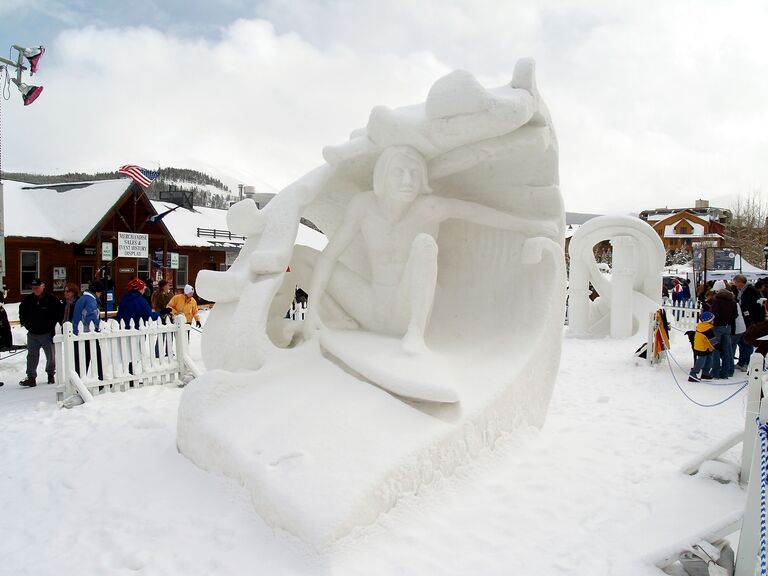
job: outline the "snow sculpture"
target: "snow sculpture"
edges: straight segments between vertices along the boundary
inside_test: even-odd
[[[201,272],[196,281],[199,294],[217,302],[205,327],[203,350],[208,372],[185,388],[179,412],[178,449],[203,468],[238,479],[250,490],[257,510],[266,520],[316,544],[325,546],[395,505],[400,496],[453,471],[456,466],[519,425],[542,426],[559,362],[565,294],[564,215],[558,184],[557,143],[550,117],[535,84],[533,60],[520,60],[509,85],[487,91],[469,74],[458,70],[436,81],[423,104],[396,109],[373,108],[367,126],[353,133],[349,142],[323,150],[326,163],[285,189],[261,211],[248,199],[230,208],[230,228],[249,237],[234,265],[226,272]],[[311,220],[332,239],[323,253],[292,245],[301,216]],[[296,283],[309,291],[310,311],[304,326],[282,319]]]
[[[440,224],[449,219],[462,220],[494,228],[514,230],[532,236],[558,237],[557,224],[545,220],[525,219],[472,202],[430,194],[426,163],[419,152],[409,146],[391,146],[384,149],[376,163],[373,173],[373,191],[358,194],[352,198],[343,221],[330,243],[321,256],[310,289],[314,302],[320,301],[327,288],[333,288],[333,297],[356,322],[370,332],[403,336],[402,346],[405,352],[413,354],[427,351],[424,336],[433,303],[438,273],[438,233]],[[370,270],[370,282],[337,260],[359,234],[362,238]],[[313,305],[309,317],[309,329],[317,320]]]
[[[661,239],[649,224],[634,217],[614,215],[595,217],[576,230],[569,245],[570,266],[569,273],[569,332],[573,335],[584,335],[622,337],[630,336],[647,325],[649,314],[659,308],[661,301],[661,277],[666,255]],[[604,240],[610,240],[613,254],[613,263],[610,276],[601,273],[596,262],[593,250],[595,245]],[[590,301],[590,282],[599,295],[594,301]]]

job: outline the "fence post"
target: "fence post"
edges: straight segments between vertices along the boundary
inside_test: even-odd
[[[745,485],[749,482],[751,462],[754,455],[754,450],[757,426],[755,417],[760,407],[760,395],[763,377],[763,371],[764,357],[758,353],[753,353],[750,358],[748,373],[748,385],[746,409],[746,419],[745,424],[740,475],[740,482]]]
[[[57,401],[61,402],[64,398],[64,389],[66,382],[66,375],[67,371],[64,359],[62,339],[62,327],[60,324],[56,324],[54,331],[54,336],[53,340],[54,344],[55,364],[55,381],[56,385]]]
[[[737,554],[735,576],[754,576],[758,559],[758,550],[760,546],[760,496],[762,480],[761,471],[760,453],[756,452],[751,459],[750,481],[747,490],[747,495]],[[764,397],[759,409],[759,416],[761,424],[768,422],[768,401]],[[755,427],[751,441],[757,448],[757,431]],[[768,385],[764,389],[764,393],[768,394]]]

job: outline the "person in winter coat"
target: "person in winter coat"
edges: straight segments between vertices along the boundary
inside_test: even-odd
[[[715,379],[724,379],[733,376],[735,368],[733,359],[734,355],[731,336],[736,320],[737,314],[736,299],[732,292],[726,288],[723,280],[718,280],[713,286],[716,292],[709,310],[714,314],[714,329],[717,337],[718,345],[713,354],[712,365],[712,374]]]
[[[4,307],[4,292],[0,289],[0,349],[7,349],[13,347],[13,342],[10,322],[8,319],[7,313]]]
[[[41,347],[46,357],[46,370],[49,384],[55,383],[55,359],[53,345],[53,338],[54,328],[61,315],[61,302],[54,296],[45,290],[45,284],[39,277],[30,282],[32,293],[25,297],[19,305],[19,316],[20,324],[27,329],[27,354],[26,379],[18,383],[24,387],[36,387],[37,366]]]
[[[194,288],[188,284],[184,288],[184,293],[173,296],[168,305],[170,309],[170,314],[174,317],[178,314],[183,314],[188,324],[191,324],[194,319],[198,328],[202,326],[199,315],[197,304],[194,298]]]
[[[139,278],[135,278],[130,280],[127,286],[128,291],[123,296],[118,305],[118,311],[115,318],[118,322],[122,322],[125,327],[130,327],[138,329],[140,321],[156,320],[159,316],[159,312],[153,312],[149,304],[144,296],[144,291],[146,287],[145,283]]]
[[[706,311],[701,314],[700,321],[697,325],[693,342],[694,364],[689,374],[688,382],[694,382],[712,379],[711,375],[713,354],[717,340],[714,329],[713,322],[715,317],[712,313]]]
[[[672,298],[673,306],[676,306],[684,300],[684,291],[683,286],[678,278],[674,278],[671,293]]]
[[[146,277],[142,280],[146,287],[141,291],[141,293],[151,307],[151,301],[153,293],[153,283],[150,277]]]
[[[0,349],[6,349],[11,348],[13,344],[11,328],[6,311],[4,307],[4,292],[0,289]],[[4,382],[0,381],[0,387],[4,385]]]
[[[77,335],[79,332],[81,322],[84,332],[89,332],[91,323],[93,323],[94,331],[99,332],[100,314],[99,303],[104,292],[104,286],[100,281],[94,280],[78,299],[75,303],[72,317],[73,331]],[[102,380],[103,376],[100,346],[98,339],[96,345],[98,378]],[[75,353],[75,369],[78,374],[82,376],[80,371],[78,347],[76,342]],[[90,364],[90,346],[85,346],[86,368],[86,372]]]
[[[738,291],[737,296],[745,322],[746,328],[755,323],[765,321],[765,309],[760,300],[762,296],[754,286],[748,283],[744,275],[738,274],[733,279],[733,284]],[[749,358],[755,349],[742,338],[737,341],[739,354],[737,367],[744,372],[748,371]]]
[[[90,283],[88,290],[84,291],[80,298],[75,303],[72,317],[73,327],[73,333],[79,334],[79,326],[82,321],[84,332],[90,331],[90,323],[94,323],[95,331],[99,331],[99,322],[100,318],[99,303],[104,290],[103,285],[98,281],[94,281]]]
[[[716,292],[710,289],[706,291],[702,305],[702,311],[711,311],[711,306]]]
[[[690,280],[684,279],[682,283],[682,301],[685,302],[689,301],[691,298]]]
[[[74,312],[75,304],[80,295],[80,291],[77,285],[73,283],[66,283],[64,290],[64,299],[62,302],[62,315],[59,321],[62,325],[66,322],[72,322]]]
[[[153,292],[151,302],[152,310],[155,311],[160,312],[160,316],[161,320],[165,321],[169,313],[165,309],[169,307],[169,303],[173,297],[173,295],[170,290],[170,284],[164,279],[158,283],[157,289]]]

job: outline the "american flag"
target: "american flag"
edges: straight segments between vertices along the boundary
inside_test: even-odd
[[[118,172],[127,175],[140,185],[143,188],[147,188],[154,179],[158,177],[160,172],[148,170],[135,165],[124,165],[119,168]]]

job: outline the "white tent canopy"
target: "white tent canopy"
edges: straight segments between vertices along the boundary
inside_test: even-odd
[[[749,282],[753,282],[760,278],[768,277],[768,271],[764,269],[755,266],[737,254],[734,259],[734,269],[728,270],[710,270],[706,271],[706,276],[707,280],[716,279],[732,280],[733,276],[740,273],[746,276]]]
[[[737,254],[734,259],[734,268],[723,270],[706,270],[706,280],[716,280],[721,279],[730,281],[736,274],[742,274],[746,276],[749,282],[753,282],[760,278],[768,277],[768,270],[763,269],[755,266],[748,261]],[[692,267],[689,263],[685,265],[674,265],[665,267],[663,275],[668,276],[678,276],[682,278],[694,279],[694,272]]]

